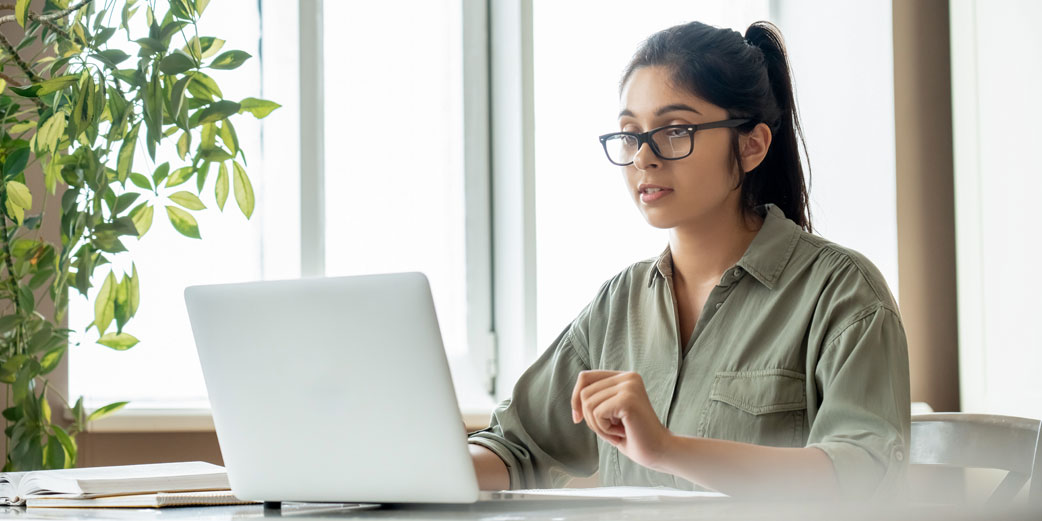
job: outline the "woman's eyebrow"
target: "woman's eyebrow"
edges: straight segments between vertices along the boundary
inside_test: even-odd
[[[693,112],[701,115],[701,112],[688,105],[681,103],[676,103],[661,107],[655,111],[655,117],[660,116],[666,113],[680,110]],[[636,116],[628,109],[623,109],[619,114],[619,119],[625,116],[634,117]]]
[[[660,116],[668,112],[676,111],[681,110],[686,111],[690,111],[702,115],[699,111],[685,104],[681,103],[676,103],[674,104],[667,105],[658,109],[655,114],[656,116]]]

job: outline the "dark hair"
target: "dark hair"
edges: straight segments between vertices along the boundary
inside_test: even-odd
[[[805,145],[796,107],[789,67],[782,37],[778,28],[769,22],[761,21],[748,26],[744,38],[737,31],[710,26],[699,22],[692,22],[665,29],[649,37],[635,54],[625,71],[620,84],[621,89],[635,70],[647,66],[665,66],[671,70],[671,81],[675,87],[685,89],[713,104],[727,110],[729,118],[749,118],[753,120],[732,131],[732,159],[739,167],[742,208],[747,212],[759,205],[770,203],[777,205],[787,217],[810,233],[811,227],[808,192],[805,184],[799,149],[800,144]],[[772,133],[772,142],[763,161],[749,173],[744,172],[739,161],[738,132],[750,132],[759,122],[767,123]]]

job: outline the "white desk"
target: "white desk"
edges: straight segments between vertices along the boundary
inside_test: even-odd
[[[105,519],[110,520],[135,519],[169,521],[227,521],[280,517],[316,520],[370,519],[393,520],[583,521],[614,520],[656,521],[661,520],[771,520],[814,521],[818,520],[867,521],[984,521],[1037,521],[1042,518],[1042,510],[1022,508],[1001,509],[961,506],[907,506],[855,504],[751,503],[726,499],[709,501],[695,500],[648,502],[614,502],[584,505],[515,503],[482,504],[468,507],[452,506],[432,506],[401,508],[382,508],[304,504],[286,504],[282,510],[266,511],[261,505],[187,508],[145,509],[27,509],[20,507],[0,507],[0,518],[27,520]]]

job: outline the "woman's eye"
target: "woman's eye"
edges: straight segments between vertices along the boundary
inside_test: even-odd
[[[670,128],[665,131],[668,137],[674,138],[679,137],[686,137],[689,133],[688,129],[684,128]]]

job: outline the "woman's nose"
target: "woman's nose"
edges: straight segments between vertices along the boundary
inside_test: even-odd
[[[660,160],[651,148],[650,143],[643,143],[637,151],[633,159],[633,165],[640,170],[646,170],[660,166]]]

